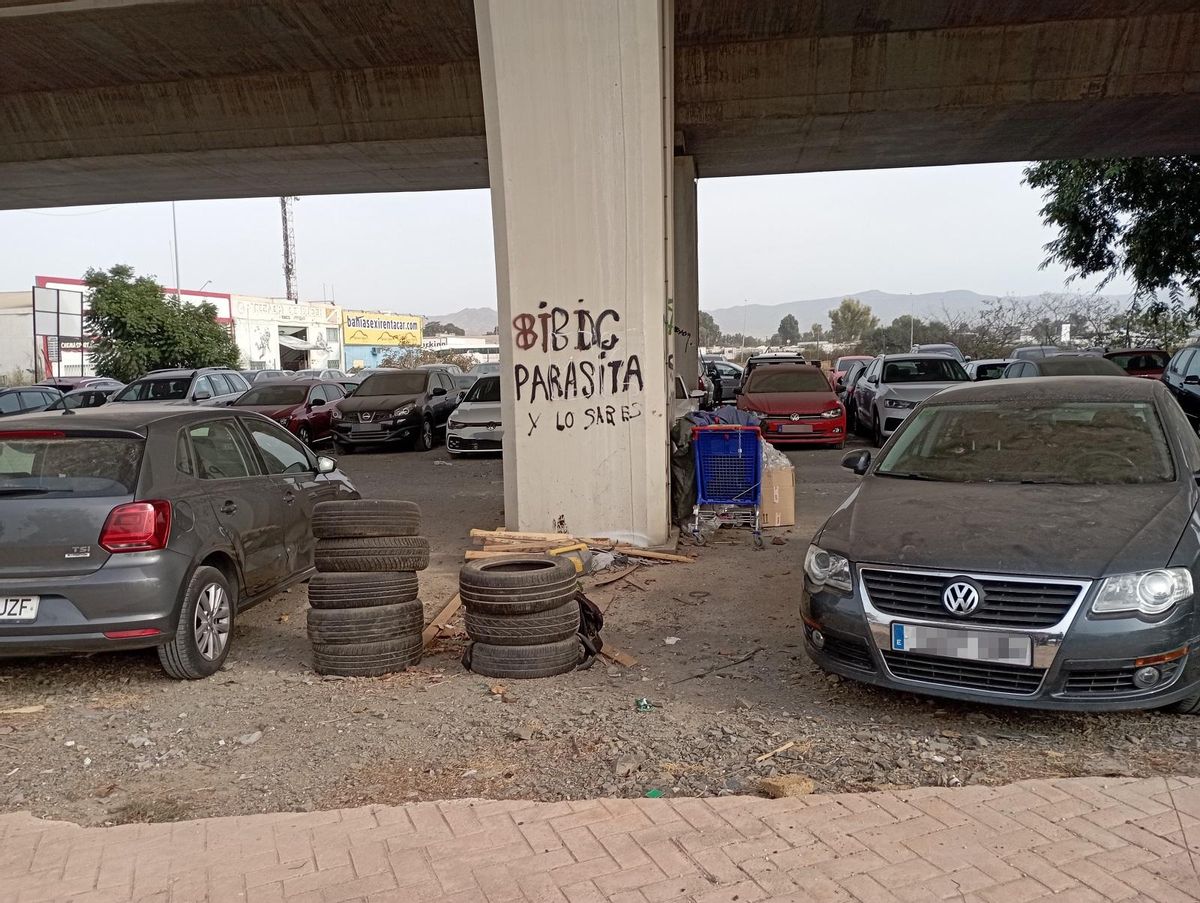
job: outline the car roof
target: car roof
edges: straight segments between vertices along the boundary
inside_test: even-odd
[[[969,362],[971,365],[976,366],[987,364],[1006,364],[1015,362],[1019,359],[1007,358],[997,358],[993,359],[980,359]]]
[[[880,356],[885,363],[906,360],[935,360],[939,361],[950,360],[957,362],[955,359],[944,354],[936,353],[901,353],[882,355]]]
[[[1129,348],[1116,349],[1105,352],[1104,356],[1107,357],[1120,354],[1141,353],[1149,353],[1168,354],[1165,350],[1161,348],[1152,346],[1141,346]]]
[[[282,378],[275,377],[257,381],[255,387],[274,385],[297,386],[312,386],[324,384],[336,384],[335,380],[312,377],[290,378],[286,377]]]
[[[59,412],[30,414],[8,419],[3,429],[28,429],[32,430],[71,429],[127,430],[144,433],[150,425],[174,420],[183,423],[202,421],[232,415],[235,411],[221,407],[195,407],[164,404],[127,404],[113,403],[94,408],[80,409],[71,414]]]
[[[980,382],[966,382],[943,390],[927,400],[925,405],[959,404],[977,402],[1053,402],[1057,401],[1108,402],[1133,401],[1151,402],[1165,389],[1159,381],[1133,378],[1126,375],[1114,376],[1058,376],[1029,379],[992,380]]]

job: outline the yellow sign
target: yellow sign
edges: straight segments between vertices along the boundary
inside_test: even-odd
[[[382,346],[395,347],[408,346],[419,347],[422,339],[423,319],[414,315],[372,311],[342,310],[343,343],[347,346]]]

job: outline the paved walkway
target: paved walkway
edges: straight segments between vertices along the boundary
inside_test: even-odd
[[[1200,862],[1200,779],[1080,779],[1026,782],[1002,788],[922,789],[890,793],[823,795],[778,801],[750,798],[611,800],[551,803],[460,801],[94,829],[34,819],[25,813],[0,815],[0,899],[7,901],[339,901],[352,900],[455,903],[753,903],[757,901],[917,901],[953,899],[1014,903],[1053,897],[1055,901],[1200,901],[1200,881],[1189,856]]]

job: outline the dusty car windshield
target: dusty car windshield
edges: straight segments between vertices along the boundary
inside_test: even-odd
[[[1175,478],[1171,455],[1160,420],[1152,404],[1129,402],[1066,402],[1039,406],[1011,403],[932,405],[911,416],[894,445],[883,454],[876,471],[879,476],[952,482],[1088,484],[1102,485],[1169,482]]]
[[[355,397],[368,396],[416,395],[425,391],[428,375],[424,372],[407,372],[399,371],[393,374],[374,374],[365,379],[355,393]]]
[[[298,405],[304,402],[309,390],[307,386],[301,385],[265,385],[252,389],[243,395],[235,402],[235,406],[274,405]]]
[[[887,384],[933,382],[967,381],[969,378],[961,365],[956,360],[949,358],[925,358],[890,361],[884,364],[882,382]]]
[[[500,402],[500,381],[498,377],[482,377],[473,384],[464,399],[464,403],[471,402]]]
[[[747,393],[771,393],[831,391],[828,380],[822,372],[814,367],[799,369],[778,370],[771,368],[756,370],[749,379],[746,389]]]
[[[117,402],[126,401],[181,400],[185,399],[192,379],[186,376],[174,378],[147,379],[135,381],[115,395],[112,400]]]
[[[75,496],[106,497],[129,495],[136,486],[144,444],[141,440],[109,438],[21,438],[15,433],[0,440],[0,498],[15,498],[25,496],[54,497]]]

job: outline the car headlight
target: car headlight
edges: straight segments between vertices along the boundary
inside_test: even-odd
[[[885,400],[885,406],[890,408],[905,409],[911,409],[916,407],[917,402],[910,401],[897,398],[889,398]]]
[[[1173,567],[1108,577],[1104,580],[1092,605],[1093,613],[1126,613],[1150,615],[1161,615],[1177,603],[1192,597],[1194,591],[1192,576],[1187,568]]]
[[[335,421],[339,421],[343,419],[343,415],[341,411],[335,408],[331,412],[331,419]]]
[[[392,412],[393,418],[401,418],[406,416],[411,413],[413,409],[413,405],[410,404],[396,409]]]
[[[839,407],[822,412],[821,417],[825,419],[834,419],[841,415],[842,409]]]
[[[456,430],[461,429],[466,425],[463,423],[452,419],[449,420],[447,425],[449,429]]]
[[[809,545],[805,561],[805,572],[815,584],[849,592],[852,588],[849,561],[843,556],[826,551],[815,545]]]

